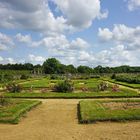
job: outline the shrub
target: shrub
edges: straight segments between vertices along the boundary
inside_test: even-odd
[[[6,98],[2,95],[0,95],[0,106],[4,106],[8,104],[9,102],[9,100],[8,99],[4,99]]]
[[[6,85],[6,89],[7,91],[12,93],[21,92],[22,88],[19,84],[11,83],[10,83]]]
[[[0,78],[1,82],[5,82],[14,80],[14,76],[11,74],[4,74],[0,76]]]
[[[50,78],[52,80],[58,79],[58,76],[56,75],[51,75]]]
[[[28,75],[22,74],[20,78],[21,79],[28,79],[30,77]]]
[[[91,76],[89,77],[91,78],[100,78],[100,75],[93,75]]]
[[[119,91],[119,85],[116,84],[112,86],[112,91],[115,92]]]
[[[2,83],[3,79],[3,76],[1,74],[0,76],[0,80]]]
[[[115,79],[116,78],[116,74],[114,72],[111,77],[111,79]]]
[[[61,82],[54,86],[54,91],[59,92],[64,92],[64,93],[68,92],[72,92],[74,89],[73,83],[71,81],[67,80],[66,80],[62,82]]]
[[[89,89],[85,87],[83,87],[80,89],[84,92],[87,92]]]
[[[140,75],[131,75],[123,74],[121,75],[116,75],[115,79],[116,81],[125,82],[132,84],[132,83],[135,84],[140,84]]]
[[[98,85],[98,89],[101,91],[104,91],[108,89],[108,83],[104,82],[102,82]]]

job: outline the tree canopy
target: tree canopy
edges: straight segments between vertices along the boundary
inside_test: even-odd
[[[30,63],[20,64],[0,64],[0,70],[29,70],[31,71],[35,69],[42,69],[45,74],[63,74],[72,73],[70,74],[80,73],[84,74],[95,73],[99,74],[102,73],[136,73],[140,72],[140,66],[133,66],[133,67],[125,65],[116,67],[103,67],[100,65],[94,68],[89,67],[87,66],[83,66],[81,65],[77,67],[73,66],[72,64],[70,65],[61,64],[61,62],[55,58],[49,58],[42,64],[44,65],[37,64],[39,65],[34,65]]]

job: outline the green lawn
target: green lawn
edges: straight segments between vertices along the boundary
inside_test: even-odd
[[[22,98],[120,98],[124,97],[129,98],[136,97],[140,97],[140,94],[133,90],[124,89],[120,89],[122,90],[118,92],[109,91],[101,92],[87,92],[71,93],[58,93],[54,92],[42,93],[6,93],[4,94],[6,98],[7,97]]]
[[[91,123],[97,121],[117,121],[134,120],[140,120],[140,100],[121,100],[117,101],[113,100],[115,101],[80,101],[79,106],[79,122],[84,123]],[[130,108],[125,108],[127,109],[120,108],[112,109],[104,104],[107,103],[116,103],[116,107],[117,106],[120,104],[125,103],[129,104],[130,103],[138,103],[139,107],[135,108],[136,107]]]
[[[43,79],[33,80],[32,80],[20,83],[21,84],[23,88],[32,88],[30,87],[35,88],[50,88],[52,87],[57,83],[61,81],[64,81],[62,80],[50,80],[46,78],[41,78]],[[96,91],[98,86],[102,80],[98,79],[93,78],[95,79],[80,80],[72,80],[72,81],[74,84],[75,89],[79,89],[83,88],[94,89],[92,90]]]
[[[74,86],[76,89],[83,88],[83,87],[91,89],[95,89],[95,91],[102,80],[98,79],[94,79],[96,78],[92,79],[82,80],[73,80]]]
[[[104,80],[114,83],[118,84],[132,88],[139,89],[140,89],[140,84],[131,84],[126,82],[122,82],[114,80],[114,79],[107,78],[105,79]]]
[[[42,79],[37,79],[33,80],[35,79],[32,80],[20,83],[20,86],[21,84],[23,88],[32,88],[30,87],[35,88],[46,88],[50,87],[56,83],[60,81],[58,80],[50,80],[46,78],[40,78]]]
[[[41,103],[40,101],[36,101],[24,100],[11,100],[13,99],[9,100],[7,105],[3,106],[0,106],[0,123],[10,123],[15,124],[19,122],[21,116],[32,108],[36,106]]]
[[[32,87],[33,88],[32,93],[29,93],[31,92],[26,90],[20,93],[5,93],[6,98],[7,97],[22,98],[104,98],[109,97],[107,98],[112,98],[131,97],[140,97],[140,94],[136,91],[133,90],[120,87],[119,91],[117,92],[113,92],[111,87],[110,85],[112,84],[109,84],[109,87],[106,92],[105,90],[104,92],[98,91],[98,86],[102,80],[94,78],[90,79],[82,80],[75,80],[71,81],[74,83],[75,90],[74,93],[58,93],[52,92],[47,89],[46,93],[42,92],[43,88],[50,88],[54,86],[57,83],[63,80],[50,80],[46,78],[40,78],[42,79],[37,79],[24,82],[20,83],[23,87],[23,89]],[[84,90],[84,91],[80,88],[88,88],[88,90]],[[36,93],[37,92],[39,93]]]

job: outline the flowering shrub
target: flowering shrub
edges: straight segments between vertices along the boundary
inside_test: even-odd
[[[98,85],[98,89],[101,91],[104,91],[108,89],[108,83],[104,82],[102,82]]]
[[[74,89],[73,83],[71,81],[67,80],[64,81],[59,83],[54,86],[54,91],[59,92],[64,92],[64,93],[68,92],[72,92]]]
[[[116,84],[112,86],[112,91],[115,92],[119,91],[119,85]]]
[[[6,85],[6,89],[7,91],[12,93],[21,92],[22,88],[19,84],[11,83],[10,83]]]

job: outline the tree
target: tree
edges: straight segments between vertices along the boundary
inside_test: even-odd
[[[60,70],[61,64],[57,59],[53,58],[50,58],[46,60],[43,64],[43,69],[45,74],[59,74]]]
[[[87,66],[79,66],[77,69],[78,72],[80,73],[84,73],[88,74],[93,72],[92,68],[91,68]]]
[[[72,65],[67,65],[66,68],[66,72],[69,73],[73,74],[77,73],[77,69]]]

